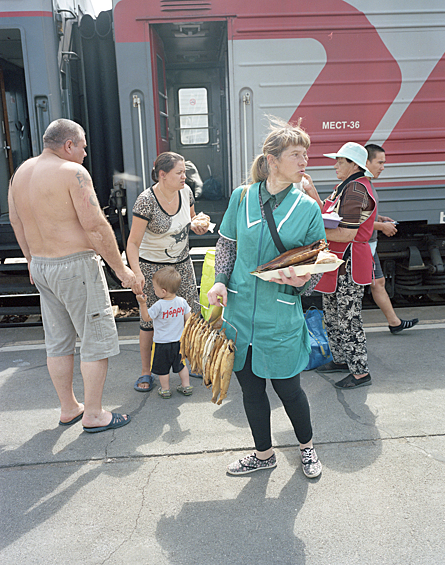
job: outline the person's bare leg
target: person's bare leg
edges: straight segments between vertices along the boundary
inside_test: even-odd
[[[373,299],[376,304],[381,310],[385,316],[390,326],[397,326],[401,324],[401,321],[396,314],[392,306],[392,304],[388,294],[387,293],[385,287],[385,278],[383,277],[375,280],[371,286],[371,291]]]
[[[274,451],[272,447],[265,451],[261,451],[255,450],[255,454],[257,458],[258,459],[263,461],[264,460],[268,459],[273,455]]]
[[[189,386],[190,386],[189,372],[187,366],[183,366],[185,367],[179,372],[179,376],[181,380],[181,385],[185,388]]]
[[[142,375],[151,375],[151,356],[153,341],[153,331],[146,331],[140,330],[139,338],[140,348],[140,353],[142,365]],[[140,383],[138,386],[141,388],[149,388],[149,383]]]
[[[161,387],[162,390],[169,390],[170,388],[169,380],[170,376],[171,375],[168,374],[164,375],[159,375],[159,380]]]
[[[92,362],[87,362],[81,361],[80,367],[84,383],[85,399],[84,401],[85,407],[82,423],[85,427],[99,427],[106,426],[111,422],[112,416],[110,412],[103,410],[102,405],[102,397],[108,366],[108,359],[104,359]]]
[[[47,357],[47,365],[50,376],[57,393],[61,406],[60,422],[68,422],[73,419],[84,411],[84,405],[78,402],[74,394],[73,387],[74,354],[60,357]]]

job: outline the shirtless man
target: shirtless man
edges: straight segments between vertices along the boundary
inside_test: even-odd
[[[387,319],[391,333],[396,334],[406,329],[410,329],[418,323],[419,319],[404,320],[398,317],[394,310],[390,299],[385,287],[385,281],[376,249],[378,231],[382,231],[387,237],[391,237],[397,233],[394,221],[389,217],[378,215],[374,225],[374,232],[369,242],[373,253],[374,261],[374,279],[371,285],[371,291],[373,299],[376,304],[381,310]],[[377,179],[383,171],[386,161],[384,149],[376,144],[368,144],[366,147],[368,154],[367,167],[372,174],[374,179]],[[376,200],[378,206],[378,194],[373,186]]]
[[[108,365],[108,357],[119,354],[118,338],[106,282],[98,253],[104,258],[122,282],[122,286],[137,291],[135,275],[123,262],[112,230],[99,205],[89,173],[82,165],[86,152],[85,132],[77,123],[60,118],[49,125],[43,137],[44,149],[40,156],[26,160],[11,179],[9,194],[9,208],[10,220],[18,242],[28,263],[31,281],[39,290],[49,373],[61,403],[60,425],[70,425],[81,420],[86,432],[98,432],[124,426],[130,422],[130,416],[107,412],[102,407],[102,396]],[[84,405],[78,402],[73,391],[73,374],[76,333],[81,338],[80,366],[84,384]]]

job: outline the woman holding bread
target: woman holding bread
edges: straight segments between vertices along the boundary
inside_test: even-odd
[[[152,178],[155,184],[142,192],[138,197],[133,208],[133,216],[131,229],[127,244],[127,258],[136,276],[137,281],[140,286],[140,293],[147,295],[147,305],[149,309],[157,300],[152,283],[153,273],[166,266],[174,266],[181,275],[182,282],[177,294],[187,300],[192,311],[200,312],[195,275],[189,252],[189,228],[199,235],[207,233],[210,218],[204,214],[196,215],[194,208],[194,199],[192,191],[186,184],[186,171],[184,159],[181,155],[171,152],[164,152],[157,157],[152,170]],[[140,351],[142,363],[142,376],[136,381],[134,388],[141,392],[148,392],[154,387],[154,378],[151,374],[151,352],[153,340],[153,326],[151,322],[145,322],[140,319]]]
[[[299,127],[275,119],[263,146],[263,153],[254,160],[251,173],[253,184],[246,188],[240,187],[233,192],[220,228],[220,237],[216,247],[215,284],[208,294],[210,304],[225,306],[224,317],[237,331],[234,370],[242,388],[244,406],[255,444],[255,453],[228,465],[228,473],[236,475],[276,467],[276,457],[272,447],[270,423],[270,407],[266,389],[266,379],[270,379],[273,387],[280,398],[290,419],[300,445],[303,473],[310,478],[318,477],[322,468],[312,443],[312,430],[308,400],[300,385],[300,373],[307,365],[309,359],[310,341],[302,310],[300,294],[310,285],[311,274],[297,277],[293,268],[289,266],[289,278],[280,270],[279,277],[266,281],[251,275],[256,268],[279,255],[265,213],[266,207],[271,210],[272,218],[284,248],[288,250],[309,245],[326,237],[319,205],[296,186],[304,178],[308,160],[309,136]],[[235,331],[229,324],[224,324],[227,336],[235,340]]]

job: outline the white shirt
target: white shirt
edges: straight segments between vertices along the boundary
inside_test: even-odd
[[[153,322],[154,333],[153,340],[156,343],[170,343],[179,341],[184,327],[184,316],[190,312],[190,307],[184,298],[177,296],[171,300],[159,299],[152,307],[148,309],[148,313]]]

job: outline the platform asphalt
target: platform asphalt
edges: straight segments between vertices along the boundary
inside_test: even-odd
[[[278,464],[275,469],[238,477],[226,474],[226,465],[253,450],[237,380],[233,376],[227,399],[218,407],[210,402],[211,392],[193,378],[194,394],[187,398],[175,392],[170,400],[162,400],[154,391],[145,395],[132,390],[140,369],[136,322],[119,324],[121,354],[111,360],[103,398],[106,409],[131,414],[132,422],[122,429],[87,435],[79,423],[67,428],[60,427],[58,402],[47,372],[42,328],[0,329],[0,421],[1,443],[0,469],[1,523],[0,562],[5,564],[160,565],[270,565],[445,565],[445,306],[398,310],[399,316],[422,319],[416,328],[392,336],[378,310],[364,312],[373,385],[348,392],[335,389],[332,385],[341,375],[320,375],[313,371],[302,373],[302,383],[310,401],[316,448],[324,467],[320,478],[308,481],[301,472],[295,436],[274,392],[270,389],[273,435]],[[84,397],[77,354],[75,364],[75,388],[80,400]],[[178,375],[172,375],[172,385],[179,383]]]

